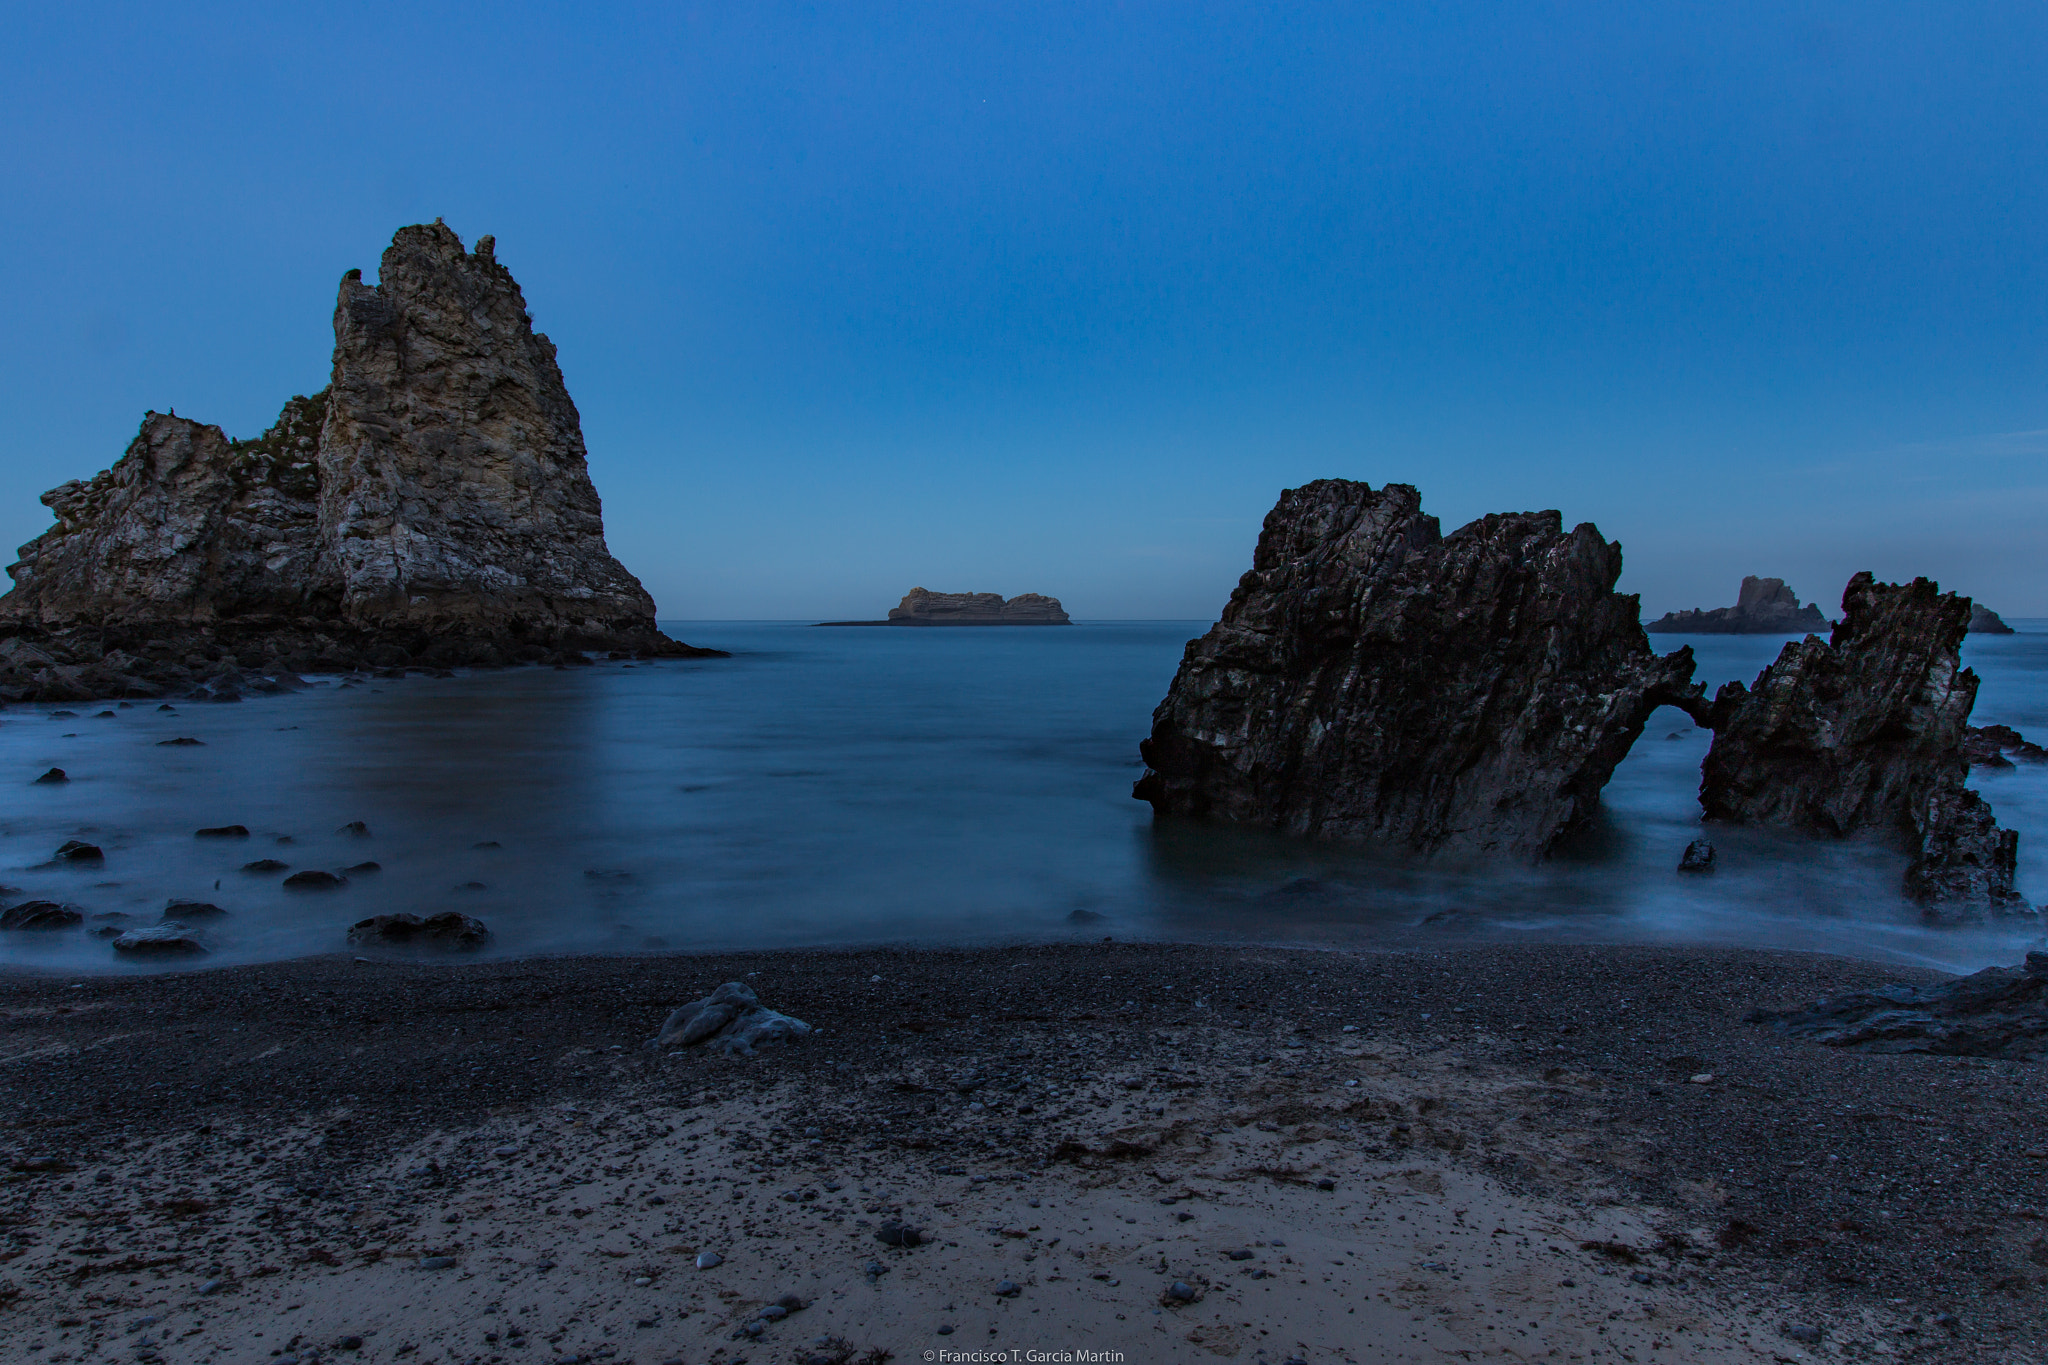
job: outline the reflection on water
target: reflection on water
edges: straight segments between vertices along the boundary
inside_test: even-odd
[[[1718,873],[1683,879],[1672,869],[1698,824],[1694,796],[1707,737],[1676,711],[1660,711],[1610,787],[1600,824],[1544,868],[1421,869],[1254,831],[1162,821],[1128,796],[1138,741],[1196,623],[1105,623],[1060,630],[820,630],[790,623],[679,624],[684,637],[734,651],[734,659],[418,678],[223,705],[101,707],[13,708],[0,717],[0,770],[13,785],[0,813],[0,879],[15,891],[152,922],[168,898],[201,898],[228,908],[213,961],[261,960],[339,949],[347,923],[381,911],[462,909],[489,922],[500,954],[1100,936],[1282,941],[1356,947],[1566,939],[1794,946],[1963,968],[2012,959],[2038,930],[1923,931],[1896,893],[1903,857],[1880,846],[1717,828]],[[1971,640],[1966,652],[1985,679],[1978,717],[2048,732],[2048,633]],[[2021,830],[2025,889],[2048,897],[2048,770],[2024,768],[1980,779],[2005,822]],[[6,936],[0,960],[79,970],[125,970],[104,943],[76,934]],[[1708,681],[1753,677],[1782,641],[1711,636],[1692,640]],[[339,892],[293,894],[241,865],[265,857],[309,869],[380,863]],[[48,867],[50,851],[76,837],[106,849],[100,867]],[[248,840],[195,840],[195,828],[241,823]],[[50,765],[72,774],[67,786],[27,785]],[[339,832],[361,819],[368,839]]]

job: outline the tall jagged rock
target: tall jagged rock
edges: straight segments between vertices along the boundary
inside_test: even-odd
[[[1968,769],[1962,746],[1979,679],[1960,663],[1959,647],[1971,616],[1971,602],[1923,578],[1904,585],[1878,584],[1868,572],[1855,575],[1843,593],[1841,620],[1826,643],[1812,638],[1787,644],[1751,689],[1736,681],[1720,688],[1706,718],[1716,735],[1702,769],[1701,804],[1708,820],[1779,825],[1837,837],[1867,832],[1896,836],[1914,857],[1906,886],[1933,919],[1967,918],[1980,913],[2033,913],[2013,887],[2016,835],[1998,829],[1987,805],[1963,785]]]
[[[400,229],[383,257],[375,287],[350,270],[340,286],[330,387],[291,401],[265,436],[245,442],[176,415],[150,413],[122,459],[90,481],[68,483],[43,496],[58,524],[21,550],[13,590],[0,600],[0,635],[25,643],[0,661],[16,693],[46,695],[102,684],[45,676],[48,667],[114,665],[126,688],[179,679],[177,657],[234,653],[303,668],[356,662],[500,663],[599,648],[648,655],[705,655],[658,632],[651,598],[607,550],[576,409],[566,390],[551,341],[533,331],[519,287],[484,237],[472,253],[440,222]]]
[[[1412,486],[1324,479],[1284,493],[1265,522],[1253,561],[1212,631],[1190,644],[1141,752],[1149,768],[1133,792],[1164,814],[1201,816],[1426,854],[1540,856],[1596,810],[1601,790],[1657,705],[1700,706],[1690,649],[1657,657],[1640,629],[1636,597],[1614,593],[1622,552],[1588,523],[1566,532],[1557,511],[1488,515],[1444,537]]]
[[[1815,604],[1800,604],[1795,592],[1780,578],[1746,576],[1742,581],[1735,606],[1706,610],[1698,609],[1669,613],[1643,626],[1647,632],[1709,634],[1771,634],[1817,632],[1830,626]]]

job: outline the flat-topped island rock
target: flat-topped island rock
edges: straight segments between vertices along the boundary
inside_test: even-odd
[[[826,626],[962,626],[1065,625],[1072,624],[1059,599],[1031,592],[1007,599],[996,593],[937,593],[915,586],[883,620],[822,622]]]

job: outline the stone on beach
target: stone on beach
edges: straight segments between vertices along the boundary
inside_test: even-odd
[[[347,937],[351,944],[366,945],[420,946],[457,950],[470,950],[482,947],[490,941],[491,933],[481,920],[451,910],[426,917],[401,912],[374,916],[358,921],[350,927]]]
[[[70,840],[59,847],[53,856],[57,861],[81,863],[103,861],[104,853],[98,846],[78,840]]]
[[[1752,1012],[1748,1020],[1833,1047],[1876,1053],[1927,1053],[1958,1056],[2029,1058],[2048,1052],[2048,952],[2029,952],[2021,969],[1990,967],[1960,979],[1927,987],[1896,985],[1847,994],[1795,1009]]]
[[[301,871],[286,878],[282,884],[287,889],[298,891],[331,890],[342,888],[348,884],[347,878],[332,872],[314,869]]]
[[[707,1043],[715,1050],[740,1055],[753,1055],[757,1044],[797,1038],[811,1033],[810,1025],[761,1005],[754,991],[742,982],[727,982],[706,997],[682,1006],[671,1012],[647,1047],[654,1049],[683,1048]]]
[[[185,922],[226,918],[229,911],[211,903],[180,899],[172,899],[167,902],[161,920]]]
[[[175,921],[168,921],[157,925],[127,931],[112,939],[112,946],[117,954],[134,957],[164,957],[200,955],[208,950],[186,925]]]
[[[1713,845],[1704,839],[1694,839],[1687,846],[1683,853],[1677,869],[1680,873],[1697,874],[1706,874],[1714,871],[1716,860],[1716,851]]]
[[[73,907],[46,900],[33,900],[0,911],[0,931],[40,931],[70,929],[83,922],[82,912]]]
[[[52,767],[35,779],[31,784],[38,785],[54,785],[68,783],[69,779],[68,774],[61,768]]]

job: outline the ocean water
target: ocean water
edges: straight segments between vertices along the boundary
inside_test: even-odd
[[[10,902],[36,896],[152,922],[170,897],[224,906],[209,963],[268,960],[343,949],[350,922],[383,911],[465,910],[492,927],[495,956],[900,942],[955,945],[1111,936],[1364,947],[1550,941],[1771,945],[1962,969],[2011,960],[2043,938],[2034,926],[1931,931],[1897,895],[1903,857],[1877,845],[1715,828],[1721,867],[1711,878],[1678,877],[1674,865],[1697,828],[1698,765],[1709,740],[1678,712],[1660,711],[1610,786],[1598,826],[1543,868],[1422,869],[1253,831],[1158,821],[1128,791],[1140,768],[1135,748],[1198,622],[1106,622],[1045,629],[823,629],[796,623],[667,622],[678,638],[733,651],[732,659],[397,679],[227,704],[14,707],[0,713],[0,876]],[[1976,717],[2048,735],[2048,621],[2028,621],[2014,637],[1970,637],[1965,657],[1984,679]],[[1973,778],[2022,837],[2023,890],[2048,900],[2048,768],[2020,768]],[[75,933],[0,935],[0,961],[69,972],[171,970],[117,961],[106,943]],[[1754,676],[1784,642],[1778,638],[1654,637],[1660,650],[1692,643],[1709,683]],[[266,857],[303,869],[381,863],[339,891],[295,893],[242,865]],[[106,850],[98,867],[51,866],[50,853],[74,837]],[[246,824],[248,840],[196,840],[195,828]],[[68,786],[30,785],[49,766],[67,769]]]

